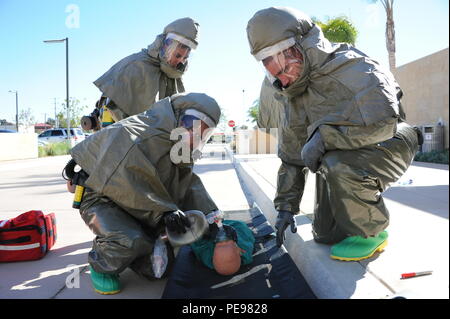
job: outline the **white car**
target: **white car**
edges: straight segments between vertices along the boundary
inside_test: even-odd
[[[54,129],[50,129],[45,131],[38,135],[38,145],[44,145],[52,143],[64,142],[68,140],[67,135],[67,129],[63,128],[58,128]],[[85,139],[85,136],[81,128],[70,128],[70,141],[72,146],[77,144]]]

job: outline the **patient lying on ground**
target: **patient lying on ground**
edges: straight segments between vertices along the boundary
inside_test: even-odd
[[[199,240],[191,245],[192,250],[198,259],[207,267],[214,270],[221,275],[232,275],[239,271],[241,265],[246,265],[251,263],[253,259],[252,256],[255,239],[252,232],[244,222],[233,220],[224,220],[210,227],[210,231]]]

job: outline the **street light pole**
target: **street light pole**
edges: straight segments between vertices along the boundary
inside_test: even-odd
[[[57,118],[56,107],[56,98],[54,98],[54,106],[55,122],[55,128],[58,128]]]
[[[70,122],[69,103],[69,58],[68,54],[69,50],[68,44],[69,46],[69,41],[68,37],[65,38],[66,46],[66,96],[67,116],[67,134],[69,142],[70,144]]]
[[[67,36],[66,38],[58,40],[45,40],[44,43],[56,43],[65,42],[66,44],[66,97],[67,117],[67,134],[69,142],[70,144],[70,123],[69,102],[69,54],[68,56],[69,46],[68,48],[69,40]]]
[[[17,90],[15,91],[10,90],[9,92],[11,93],[15,93],[16,97],[16,131],[19,132],[18,115],[18,92]]]

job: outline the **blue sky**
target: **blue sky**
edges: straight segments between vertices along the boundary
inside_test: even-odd
[[[87,113],[92,110],[101,93],[92,83],[119,60],[148,46],[167,24],[176,19],[189,16],[200,23],[200,36],[199,45],[190,62],[190,67],[184,77],[185,86],[188,91],[207,93],[216,99],[226,112],[227,118],[235,120],[238,125],[246,121],[246,111],[253,101],[258,98],[260,85],[264,75],[263,70],[250,54],[245,30],[248,21],[256,11],[272,6],[291,6],[321,20],[342,15],[349,17],[359,31],[356,47],[383,64],[388,65],[385,43],[385,13],[381,3],[373,3],[368,0],[324,0],[304,1],[230,0],[225,1],[181,0],[166,1],[142,0],[27,0],[0,0],[0,118],[15,122],[15,96],[8,90],[17,90],[19,94],[19,110],[30,108],[37,121],[42,122],[45,116],[54,118],[54,98],[57,98],[57,111],[65,97],[65,44],[44,44],[43,40],[69,37],[70,96],[79,99],[83,105],[88,105]],[[448,47],[449,39],[448,0],[395,0],[394,7],[398,66],[405,64]]]

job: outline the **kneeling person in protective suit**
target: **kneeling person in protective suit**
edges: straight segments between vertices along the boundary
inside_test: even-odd
[[[73,159],[89,177],[82,183],[86,188],[81,202],[80,215],[96,236],[88,258],[90,266],[92,283],[96,291],[105,295],[120,292],[119,274],[128,267],[149,279],[154,279],[155,275],[152,269],[151,255],[157,238],[164,232],[165,228],[182,234],[190,224],[183,211],[198,210],[206,214],[218,209],[197,175],[193,173],[193,152],[198,152],[208,139],[219,120],[221,112],[215,100],[207,95],[199,93],[175,94],[159,101],[149,110],[108,126],[74,147],[70,152]]]
[[[275,204],[278,214],[276,225],[278,245],[282,246],[286,229],[296,232],[294,215],[298,213],[298,199],[291,194],[302,196],[305,182],[305,168],[316,174],[316,199],[313,222],[313,235],[316,242],[332,244],[331,258],[348,261],[364,259],[383,249],[387,243],[387,227],[389,223],[389,214],[384,204],[381,193],[402,176],[410,165],[422,139],[420,131],[407,124],[400,101],[402,93],[392,74],[362,52],[347,44],[329,42],[323,35],[322,30],[307,16],[296,9],[273,7],[257,12],[248,22],[247,33],[252,55],[261,62],[266,71],[265,85],[267,92],[261,96],[267,95],[270,90],[285,97],[286,101],[282,132],[290,132],[283,135],[283,150],[296,155],[300,160],[293,165],[284,160],[279,172]]]

